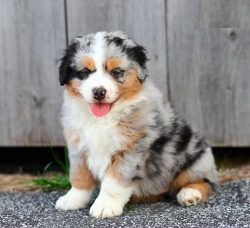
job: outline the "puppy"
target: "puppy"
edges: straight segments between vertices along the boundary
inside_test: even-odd
[[[64,86],[64,102],[62,108],[62,123],[65,137],[69,151],[70,167],[70,180],[72,187],[67,194],[59,198],[56,204],[56,209],[71,210],[87,207],[96,186],[100,183],[100,192],[90,209],[90,215],[99,218],[104,218],[122,215],[124,206],[130,201],[138,203],[158,201],[168,194],[174,195],[181,206],[189,206],[205,202],[212,191],[212,187],[216,182],[216,170],[211,150],[200,134],[192,130],[188,124],[175,113],[169,104],[164,104],[161,93],[153,84],[148,77],[146,64],[147,58],[145,49],[139,45],[122,32],[99,32],[74,39],[71,44],[66,50],[59,69],[59,76],[60,84]]]

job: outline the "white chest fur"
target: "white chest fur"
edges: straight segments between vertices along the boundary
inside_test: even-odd
[[[105,172],[110,164],[112,157],[112,155],[120,149],[122,148],[123,138],[117,127],[113,122],[107,121],[98,121],[90,122],[84,127],[83,134],[83,140],[84,145],[87,149],[88,153],[88,160],[87,160],[89,167],[92,172],[98,179],[102,180],[105,174]]]
[[[118,130],[114,125],[110,123],[104,124],[94,124],[93,126],[89,126],[84,132],[84,137],[86,145],[88,149],[88,164],[90,169],[97,178],[102,179],[108,166],[110,165],[111,159],[113,154],[122,147],[122,140],[120,134]]]
[[[142,113],[145,113],[147,109],[147,106],[145,106],[145,101],[147,101],[145,94],[137,97],[135,100],[126,102],[114,107],[112,111],[106,116],[101,118],[95,118],[91,112],[88,104],[83,102],[80,106],[79,103],[73,100],[65,93],[64,99],[64,103],[62,111],[62,122],[64,127],[75,130],[80,134],[80,142],[78,146],[78,150],[79,152],[86,148],[88,154],[88,158],[87,162],[90,169],[96,178],[102,180],[114,154],[123,148],[126,141],[125,136],[123,136],[120,130],[117,125],[119,119],[124,118],[132,111],[134,106],[137,105],[142,109]],[[158,94],[154,92],[154,88],[149,94]],[[140,122],[145,120],[148,118],[141,118]],[[144,101],[144,105],[140,105]],[[156,98],[157,101],[161,99]],[[151,103],[155,105],[155,102]]]
[[[108,166],[109,166],[113,155],[116,151],[120,150],[124,142],[124,139],[117,126],[117,121],[113,121],[116,119],[114,115],[110,115],[111,113],[108,114],[107,117],[100,118],[96,118],[91,114],[89,109],[89,105],[81,106],[76,102],[73,101],[65,94],[64,104],[62,110],[62,123],[65,128],[73,129],[77,131],[80,137],[80,141],[78,145],[78,152],[86,151],[88,154],[88,158],[87,162],[90,169],[96,178],[101,180],[104,176]]]

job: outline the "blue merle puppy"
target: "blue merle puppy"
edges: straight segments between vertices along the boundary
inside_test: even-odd
[[[122,32],[99,32],[81,37],[75,38],[66,50],[59,69],[59,76],[60,84],[64,86],[64,100],[62,108],[62,122],[65,138],[69,149],[70,169],[70,179],[72,187],[67,194],[59,198],[56,204],[56,209],[71,210],[86,207],[96,186],[100,184],[100,192],[90,209],[90,214],[97,218],[104,218],[122,215],[124,206],[130,201],[137,203],[158,201],[168,194],[174,195],[180,205],[185,206],[195,205],[206,201],[216,181],[216,170],[211,149],[200,134],[192,130],[188,124],[175,113],[169,104],[164,104],[161,92],[154,86],[147,73],[147,58],[145,49],[139,45]]]

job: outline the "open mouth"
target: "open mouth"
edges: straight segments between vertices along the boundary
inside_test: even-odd
[[[102,117],[106,115],[110,110],[111,109],[112,103],[92,103],[91,105],[90,103],[91,110],[93,114],[97,117]]]
[[[106,115],[111,109],[114,104],[120,99],[121,95],[119,96],[118,96],[116,100],[111,103],[100,103],[102,102],[96,103],[90,103],[90,107],[93,114],[94,115],[97,117],[102,117]]]

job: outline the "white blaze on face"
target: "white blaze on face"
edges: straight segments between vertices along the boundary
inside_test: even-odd
[[[117,97],[117,87],[115,83],[105,72],[98,70],[96,70],[96,72],[91,74],[88,79],[84,80],[81,85],[80,87],[80,91],[83,96],[88,103],[90,103],[90,104],[95,102],[93,96],[93,89],[103,87],[105,90],[106,88],[106,94],[104,102],[107,103],[111,103],[115,101]]]
[[[107,47],[106,48],[106,43],[104,38],[105,34],[105,32],[100,32],[96,34],[94,44],[93,51],[94,52],[90,54],[90,56],[94,61],[96,70],[95,72],[90,74],[88,78],[82,81],[82,84],[80,88],[80,92],[88,103],[94,103],[93,94],[93,89],[102,87],[106,90],[106,94],[104,102],[107,103],[111,103],[115,101],[117,97],[117,86],[116,84],[111,78],[105,70],[106,53],[105,51]]]

